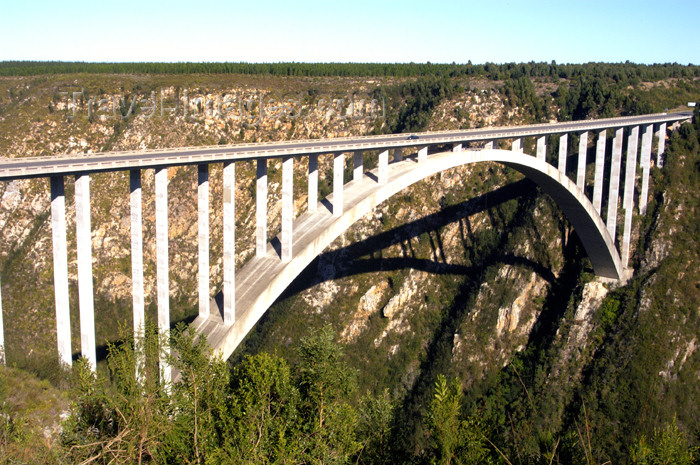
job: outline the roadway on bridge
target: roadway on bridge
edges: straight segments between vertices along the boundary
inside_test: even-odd
[[[650,115],[511,127],[482,128],[478,129],[415,133],[418,139],[409,139],[407,134],[398,134],[292,141],[181,148],[65,155],[46,157],[0,158],[0,181],[5,180],[119,170],[229,161],[247,160],[259,158],[312,154],[349,152],[356,150],[376,150],[453,143],[498,139],[528,137],[544,134],[590,131],[607,128],[680,121],[692,118],[692,111],[683,113]]]

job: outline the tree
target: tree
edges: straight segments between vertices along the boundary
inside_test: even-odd
[[[121,464],[141,463],[157,459],[161,451],[159,447],[171,435],[173,408],[165,385],[160,382],[160,374],[156,362],[165,341],[153,327],[148,326],[142,341],[137,341],[137,346],[143,348],[147,363],[138,378],[136,374],[136,361],[139,355],[135,348],[133,336],[127,336],[121,345],[109,344],[107,361],[111,378],[97,377],[91,370],[89,363],[80,358],[74,369],[77,400],[73,403],[71,415],[64,426],[63,441],[69,452],[69,457],[73,462]]]
[[[356,441],[357,412],[346,401],[355,390],[355,374],[343,361],[343,349],[336,341],[336,336],[329,325],[320,330],[301,340],[299,351],[300,361],[298,368],[297,383],[301,397],[300,412],[302,420],[305,443],[304,459],[308,462],[322,464],[339,464],[347,462],[350,456],[359,450],[360,444]]]
[[[645,436],[640,437],[632,448],[631,453],[632,462],[636,465],[693,465],[695,459],[697,458],[698,448],[689,446],[688,440],[685,434],[678,429],[675,416],[672,423],[667,425],[662,429],[655,429],[654,434],[649,442]]]
[[[445,465],[456,463],[465,464],[488,463],[487,459],[489,452],[485,444],[485,438],[477,421],[473,417],[462,421],[460,413],[461,409],[462,391],[461,386],[456,378],[449,383],[444,375],[439,375],[435,384],[433,398],[430,404],[427,417],[429,429],[433,443],[431,463]]]
[[[288,463],[298,462],[302,449],[298,441],[300,426],[298,411],[299,397],[298,391],[292,383],[289,364],[282,358],[263,353],[253,356],[248,356],[234,368],[232,373],[229,415],[226,419],[226,433],[222,439],[222,447],[216,457],[215,464],[228,462],[257,464]]]

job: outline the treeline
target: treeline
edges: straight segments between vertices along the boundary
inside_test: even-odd
[[[465,64],[399,63],[255,63],[229,62],[185,62],[171,63],[149,62],[122,62],[118,63],[39,61],[2,61],[0,65],[0,76],[23,76],[47,74],[89,73],[106,74],[235,74],[289,76],[408,77],[429,76],[454,78],[477,76],[495,80],[541,77],[556,79],[573,79],[584,74],[609,79],[617,83],[635,83],[639,81],[655,81],[670,78],[688,78],[700,76],[700,66],[674,63],[656,64],[614,63],[558,64],[554,60],[550,63],[538,62],[497,64],[493,63],[475,64],[469,62]]]

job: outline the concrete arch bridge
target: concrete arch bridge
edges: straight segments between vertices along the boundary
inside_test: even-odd
[[[144,322],[144,277],[142,231],[141,170],[155,169],[155,178],[158,327],[164,332],[170,328],[168,252],[167,168],[173,166],[198,165],[198,208],[199,314],[192,324],[197,332],[206,336],[214,350],[227,359],[265,312],[301,271],[344,231],[386,199],[428,176],[462,165],[488,161],[514,168],[539,185],[557,204],[578,233],[597,275],[621,280],[627,272],[634,205],[642,215],[646,211],[653,142],[657,138],[655,163],[662,166],[667,127],[691,118],[688,112],[511,127],[313,140],[62,156],[58,157],[0,159],[0,181],[25,178],[50,177],[51,217],[58,353],[60,362],[69,366],[72,358],[69,311],[64,176],[75,176],[75,196],[81,352],[94,367],[96,363],[93,292],[89,181],[91,172],[129,171],[133,310],[134,332],[138,332]],[[239,270],[235,271],[235,168],[237,161],[256,161],[256,255]],[[213,299],[209,292],[209,164],[223,163],[223,212],[224,238],[222,299]],[[280,236],[268,242],[267,225],[267,166],[270,158],[282,159],[282,216]],[[294,219],[293,200],[293,163],[301,157],[308,157],[308,210]],[[333,192],[320,203],[318,197],[318,155],[333,154]],[[595,138],[594,179],[586,179],[589,138]],[[378,167],[373,170],[364,170],[364,153],[378,152]],[[547,139],[557,141],[556,160],[547,161]],[[536,150],[532,155],[523,152],[523,138],[534,138]],[[344,184],[344,170],[351,159],[353,171],[352,181]],[[569,155],[569,134],[578,134],[578,144]],[[171,371],[163,358],[161,365],[163,378],[170,381]],[[622,229],[618,235],[618,203],[623,207]],[[0,295],[0,346],[3,346],[1,300]],[[575,167],[567,168],[568,159],[575,159]],[[623,145],[626,149],[623,175]],[[611,150],[606,150],[611,133]]]

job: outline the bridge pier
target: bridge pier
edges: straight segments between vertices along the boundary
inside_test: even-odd
[[[611,162],[610,182],[607,212],[606,226],[613,241],[615,242],[617,222],[617,213],[619,190],[622,150],[624,130],[622,127],[615,130],[615,136],[613,142],[613,150]]]
[[[484,143],[484,149],[491,150],[489,149],[493,149],[497,147],[496,141],[494,140],[490,140]]]
[[[209,221],[209,164],[199,164],[198,167],[198,286],[199,316],[203,318],[208,318],[210,314],[209,273],[209,244],[210,240]]]
[[[664,160],[663,156],[665,152],[666,125],[666,123],[662,123],[658,125],[657,133],[658,143],[656,164],[658,168],[662,168]]]
[[[605,129],[598,132],[598,137],[596,147],[595,170],[594,179],[593,205],[596,212],[601,216],[602,204],[603,183],[604,175],[605,157],[607,134],[607,130]]]
[[[292,247],[293,241],[293,225],[294,215],[293,192],[293,173],[294,159],[291,155],[283,158],[282,167],[282,208],[281,231],[281,259],[284,261],[290,261],[293,256],[293,251]]]
[[[76,238],[77,250],[77,268],[81,346],[81,352],[88,362],[92,371],[96,371],[96,353],[93,292],[92,257],[91,223],[90,218],[90,191],[89,187],[90,179],[89,174],[75,175]]]
[[[523,149],[522,148],[522,138],[515,138],[512,143],[512,147],[511,148],[513,152],[518,152],[522,153]]]
[[[537,138],[536,149],[536,155],[537,159],[542,161],[546,161],[546,136],[538,136]]]
[[[353,151],[353,181],[360,181],[362,178],[364,173],[363,156],[363,152],[359,150]]]
[[[59,363],[66,366],[72,366],[70,316],[68,282],[66,229],[64,180],[62,176],[50,176],[51,192],[51,216],[55,297],[56,311],[57,339]]]
[[[155,200],[156,244],[156,259],[157,263],[156,270],[157,289],[158,327],[161,338],[166,338],[166,344],[169,337],[170,322],[169,311],[169,273],[168,250],[168,207],[167,188],[168,184],[167,167],[155,169]],[[159,361],[161,378],[165,384],[171,380],[171,370],[166,358],[169,353],[169,346],[160,349],[160,357]]]
[[[267,179],[267,158],[261,158],[257,160],[256,181],[256,256],[261,257],[266,255],[267,249],[267,196],[268,192]]]
[[[418,150],[418,154],[417,156],[418,162],[423,162],[427,160],[428,152],[428,147],[426,146],[427,147],[422,147]]]
[[[308,187],[308,193],[307,208],[309,212],[317,211],[318,197],[318,154],[311,154],[308,158],[308,175],[307,179]]]
[[[235,320],[235,162],[224,162],[223,167],[223,298],[223,321],[225,325],[231,325]],[[207,282],[207,300],[209,295]]]
[[[588,132],[586,131],[581,133],[579,138],[578,157],[577,175],[576,182],[577,187],[583,192],[585,193],[585,183],[586,173],[587,159],[588,137]]]
[[[403,149],[401,148],[394,148],[393,151],[393,161],[395,162],[399,162],[403,161]]]
[[[653,134],[653,125],[645,125],[643,131],[642,140],[641,157],[640,164],[642,171],[642,183],[639,201],[639,211],[642,215],[646,214],[648,196],[651,150]]]
[[[344,153],[334,154],[333,165],[333,197],[332,210],[333,216],[341,216],[343,212],[343,196],[344,174],[345,160]]]
[[[145,325],[144,290],[143,251],[142,228],[142,198],[141,175],[140,169],[131,169],[130,174],[130,218],[132,285],[133,317],[133,324],[135,351],[136,379],[141,380],[144,361],[143,341]]]
[[[378,165],[377,174],[378,182],[381,186],[387,184],[388,180],[388,150],[384,150],[379,153],[378,160]]]
[[[559,140],[558,165],[558,171],[565,175],[566,173],[567,154],[568,148],[568,134],[561,134]]]
[[[456,143],[458,144],[453,144],[452,151],[453,152],[461,152],[463,148],[461,143]]]
[[[628,137],[627,154],[625,170],[625,181],[623,199],[623,208],[625,213],[624,220],[623,238],[621,259],[623,268],[627,268],[629,257],[631,229],[633,213],[633,204],[635,183],[639,129],[639,126],[635,126],[628,132]]]

